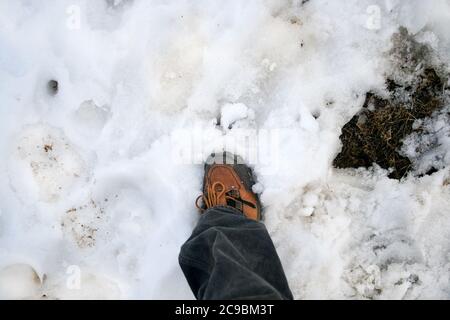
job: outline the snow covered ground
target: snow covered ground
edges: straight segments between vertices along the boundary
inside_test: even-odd
[[[179,247],[188,237],[198,217],[193,201],[201,190],[202,160],[212,151],[227,146],[247,155],[256,173],[267,226],[277,248],[296,299],[448,299],[450,295],[450,145],[448,116],[427,126],[439,126],[441,170],[430,176],[391,180],[383,169],[334,170],[331,163],[341,149],[340,130],[361,108],[367,91],[385,92],[385,77],[397,73],[391,62],[392,36],[402,25],[430,47],[441,64],[450,66],[450,1],[442,0],[244,0],[57,0],[0,0],[0,298],[111,298],[166,299],[193,298],[177,262]],[[433,161],[429,156],[420,161]]]

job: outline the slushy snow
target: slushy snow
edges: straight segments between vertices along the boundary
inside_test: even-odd
[[[264,221],[273,239],[296,299],[448,299],[450,295],[450,148],[448,112],[417,124],[428,128],[423,136],[408,137],[403,152],[411,158],[418,173],[435,166],[439,171],[430,176],[405,178],[401,181],[388,179],[388,171],[378,168],[336,170],[331,163],[341,149],[341,128],[361,109],[366,91],[385,92],[385,78],[395,72],[391,65],[392,36],[402,26],[432,48],[437,61],[450,66],[450,2],[443,0],[308,0],[232,0],[228,1],[202,0],[70,0],[52,1],[0,0],[0,297],[67,299],[89,298],[194,299],[177,261],[179,250],[199,219],[193,201],[201,193],[202,163],[210,152],[235,144],[232,151],[245,153],[253,142],[241,138],[243,132],[257,138],[258,156],[251,161],[258,183],[253,189],[260,194],[264,210]],[[440,147],[426,154],[418,152],[429,144],[426,139],[438,139]],[[50,80],[57,81],[58,87],[51,87]]]

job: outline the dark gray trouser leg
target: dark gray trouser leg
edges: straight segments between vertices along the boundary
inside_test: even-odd
[[[201,217],[191,236],[182,247],[179,257],[179,263],[194,294],[198,300],[263,299],[293,299],[281,264],[272,241],[263,223],[247,219],[239,212],[231,208],[223,207],[216,207],[208,210]]]

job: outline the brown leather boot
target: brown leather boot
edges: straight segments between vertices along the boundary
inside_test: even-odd
[[[210,208],[217,206],[227,206],[232,207],[243,213],[248,219],[261,220],[261,206],[258,197],[252,190],[254,181],[251,169],[243,162],[242,158],[227,152],[222,153],[213,154],[208,158],[205,167],[205,173],[203,185],[203,195],[199,196],[196,201],[196,205],[202,212]],[[199,205],[199,199],[203,199],[203,204]]]

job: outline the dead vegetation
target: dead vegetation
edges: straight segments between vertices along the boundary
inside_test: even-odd
[[[369,168],[375,163],[385,169],[391,170],[389,177],[395,179],[400,179],[410,172],[412,165],[411,161],[400,153],[405,138],[414,132],[420,133],[421,128],[414,128],[413,124],[416,120],[428,118],[435,112],[445,107],[445,102],[447,79],[439,75],[435,68],[430,66],[419,68],[424,65],[424,59],[429,55],[426,46],[416,43],[404,28],[394,38],[394,44],[400,47],[394,49],[391,53],[398,60],[400,73],[404,75],[405,81],[389,79],[385,82],[389,96],[385,99],[372,92],[367,93],[362,110],[356,115],[343,127],[341,136],[342,150],[334,160],[333,165],[338,168],[358,168],[362,167]],[[431,169],[427,174],[432,174],[435,170]],[[414,69],[414,76],[411,75]]]

